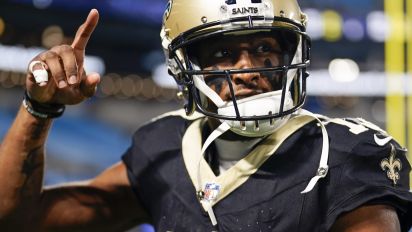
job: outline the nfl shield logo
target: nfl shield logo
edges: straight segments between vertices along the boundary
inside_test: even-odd
[[[209,201],[213,201],[218,196],[220,189],[220,185],[215,183],[206,183],[204,193],[204,199],[208,200]]]

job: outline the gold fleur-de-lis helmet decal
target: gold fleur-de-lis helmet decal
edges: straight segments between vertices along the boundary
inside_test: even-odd
[[[402,168],[402,164],[400,160],[397,158],[396,157],[396,151],[395,147],[391,144],[391,150],[389,158],[385,158],[380,162],[380,166],[384,172],[385,170],[387,175],[387,176],[393,183],[395,186],[400,178],[399,172]]]

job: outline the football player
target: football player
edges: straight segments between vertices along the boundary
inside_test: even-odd
[[[84,51],[98,20],[97,10],[91,11],[85,23],[80,27],[72,44],[55,47],[35,57],[29,66],[26,94],[21,108],[0,149],[0,200],[0,229],[6,231],[121,231],[143,222],[152,223],[157,231],[408,231],[411,226],[412,198],[409,183],[410,166],[404,149],[383,130],[371,123],[359,118],[328,118],[302,109],[306,96],[307,67],[310,61],[310,39],[304,31],[308,20],[295,0],[228,0],[224,1],[170,0],[164,15],[161,36],[170,75],[175,79],[185,100],[184,109],[159,116],[137,130],[133,137],[132,143],[119,162],[92,180],[49,188],[42,188],[44,145],[53,119],[63,114],[65,105],[79,103],[92,95],[100,78],[97,74],[86,75],[83,69]]]

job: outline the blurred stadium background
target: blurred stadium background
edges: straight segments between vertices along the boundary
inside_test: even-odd
[[[181,107],[177,99],[173,81],[167,74],[159,37],[160,23],[167,0],[0,0],[0,139],[4,136],[21,102],[26,68],[30,59],[40,51],[62,43],[70,43],[77,28],[82,22],[91,8],[97,8],[101,15],[100,23],[89,43],[86,62],[87,71],[99,72],[103,77],[96,96],[81,105],[69,107],[63,117],[55,121],[47,146],[47,161],[46,184],[53,184],[92,177],[118,160],[129,144],[131,135],[137,127],[156,115]],[[309,17],[308,34],[313,38],[311,73],[308,85],[309,98],[305,107],[315,112],[334,117],[362,117],[389,131],[404,146],[412,148],[412,0],[301,0],[300,4]],[[151,231],[150,226],[142,226],[132,231]]]

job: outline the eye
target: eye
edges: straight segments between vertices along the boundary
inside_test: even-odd
[[[262,44],[258,46],[257,45],[256,52],[259,53],[265,53],[270,52],[274,50],[270,45],[266,44]]]
[[[213,57],[218,58],[224,58],[229,57],[233,54],[232,53],[229,49],[222,48],[224,49],[219,49],[215,51],[212,55]]]

